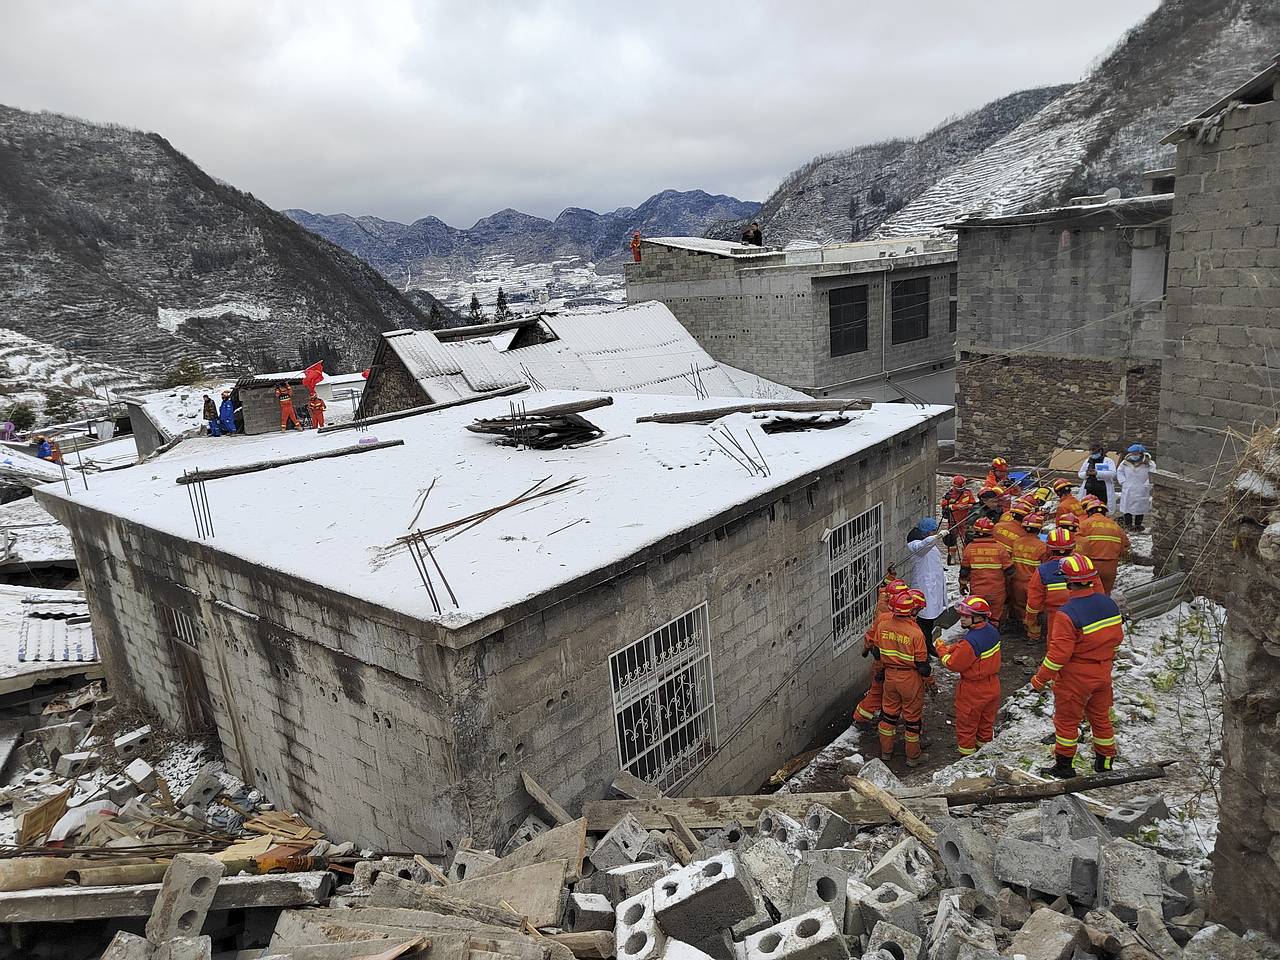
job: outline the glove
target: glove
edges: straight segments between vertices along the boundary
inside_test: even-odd
[[[923,677],[927,678],[931,675],[932,667],[930,661],[926,659],[923,661],[915,661],[915,670]]]
[[[872,647],[870,651],[871,656],[876,660],[879,661],[881,657],[881,653],[878,647]]]
[[[1054,682],[1053,678],[1042,679],[1039,673],[1033,675],[1030,681],[1030,685],[1035,692],[1040,693],[1045,693],[1052,686]]]
[[[871,651],[865,647],[861,653],[861,657],[866,658],[870,655]]]

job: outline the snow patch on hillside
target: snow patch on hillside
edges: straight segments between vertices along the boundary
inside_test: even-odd
[[[189,319],[203,319],[220,317],[226,314],[232,314],[261,322],[268,321],[272,313],[269,306],[238,300],[226,300],[214,305],[197,308],[157,308],[157,323],[160,328],[176,334],[181,323]]]

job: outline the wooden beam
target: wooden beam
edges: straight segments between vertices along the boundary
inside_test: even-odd
[[[530,409],[521,412],[521,416],[525,416],[530,418],[555,416],[583,412],[612,405],[615,401],[611,395],[593,397],[586,399]]]
[[[1019,768],[1014,768],[1003,765],[998,765],[995,769],[996,776],[999,781],[1012,784],[1041,784],[1053,782],[1048,778],[1040,777]],[[1106,817],[1115,811],[1115,807],[1082,797],[1081,800],[1091,812],[1100,817]]]
[[[548,935],[548,939],[568,947],[576,957],[582,960],[607,960],[615,955],[615,940],[614,933],[609,931],[590,931],[586,932],[566,933]]]
[[[404,441],[400,439],[364,444],[358,444],[326,451],[268,461],[260,461],[236,466],[222,467],[181,476],[175,479],[179,485],[194,483],[199,480],[213,480],[328,459],[379,450],[402,445]]]
[[[542,319],[541,315],[527,318],[516,320],[441,329],[432,332],[440,342],[448,342],[471,339],[484,336],[539,324]]]
[[[892,818],[924,845],[931,855],[937,857],[937,832],[904,806],[899,800],[877,785],[858,777],[846,777],[845,782],[853,791],[883,807]]]
[[[567,863],[566,880],[576,880],[581,878],[582,862],[586,853],[587,820],[579,819],[568,824],[554,828],[523,844],[510,854],[484,867],[472,867],[471,878],[481,877],[490,874],[507,872],[520,867],[546,861],[564,859]]]
[[[403,410],[357,419],[344,423],[328,425],[315,432],[321,434],[385,423],[436,411],[517,393],[530,389],[529,384],[521,383],[454,400],[408,408]]]
[[[735,413],[774,412],[840,412],[866,410],[871,408],[871,401],[863,399],[806,400],[746,401],[741,403],[698,410],[650,415],[636,418],[637,423],[660,423],[669,424],[692,423],[706,423]]]
[[[802,821],[811,805],[822,804],[856,825],[875,826],[895,822],[879,803],[859,798],[847,791],[818,793],[727,796],[718,797],[588,801],[583,808],[589,834],[604,834],[625,815],[631,814],[647,829],[665,830],[671,826],[666,814],[675,813],[690,829],[714,829],[736,820],[747,828],[754,828],[763,808],[772,807]],[[920,816],[939,816],[946,812],[946,799],[939,797],[905,799],[906,807]]]
[[[535,781],[533,777],[526,772],[522,770],[521,777],[524,788],[536,805],[552,819],[556,825],[560,826],[571,823],[573,819],[561,805]]]
[[[1144,781],[1165,778],[1165,768],[1177,761],[1162,761],[1157,764],[1135,767],[1047,782],[1005,785],[973,790],[950,791],[942,794],[949,806],[982,805],[1029,802],[1052,797]]]
[[[629,772],[620,770],[611,783],[611,792],[616,798],[625,799],[659,799],[663,797],[662,792],[655,786],[639,779]]]
[[[691,857],[695,857],[701,849],[701,844],[679,814],[673,813],[667,813],[666,818],[671,827],[672,831],[686,849]]]
[[[377,874],[369,896],[370,906],[403,908],[424,911],[451,917],[456,917],[466,921],[517,930],[521,929],[526,919],[523,915],[494,903],[484,903],[452,896],[445,892],[446,888],[430,887],[424,884],[398,877],[388,872]]]

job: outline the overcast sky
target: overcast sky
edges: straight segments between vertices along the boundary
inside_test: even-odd
[[[212,174],[253,192],[270,205],[411,220],[431,213],[461,227],[506,206],[549,217],[570,205],[602,210],[634,205],[663,188],[694,189],[762,200],[786,173],[815,155],[893,136],[912,136],[1015,89],[1079,80],[1091,62],[1158,5],[1158,0],[788,0],[784,2],[685,0],[562,0],[348,0],[155,0],[0,0],[0,102],[28,109],[46,109],[158,131]]]

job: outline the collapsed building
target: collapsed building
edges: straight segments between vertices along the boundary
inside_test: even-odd
[[[905,552],[905,534],[934,501],[938,427],[949,408],[825,401],[831,412],[771,413],[786,404],[620,394],[607,396],[550,391],[518,412],[506,397],[353,424],[354,429],[218,440],[193,438],[137,469],[102,475],[88,491],[43,487],[39,500],[72,531],[103,663],[114,692],[138,698],[176,728],[215,730],[231,772],[312,821],[366,845],[440,853],[458,835],[500,845],[514,833],[524,808],[521,774],[528,772],[565,804],[601,796],[620,768],[663,789],[709,793],[753,789],[846,705],[869,668],[859,654],[885,564]],[[575,416],[593,438],[564,446],[547,439]]]
[[[724,241],[689,237],[643,239],[640,261],[625,264],[628,302],[663,302],[714,358],[817,397],[864,396],[882,400],[916,399],[951,405],[955,392],[956,249],[949,240],[928,238],[872,243],[847,243],[776,251]]]

